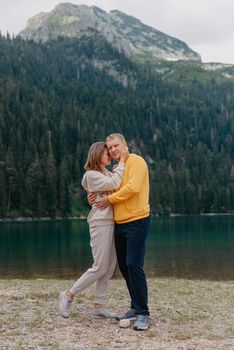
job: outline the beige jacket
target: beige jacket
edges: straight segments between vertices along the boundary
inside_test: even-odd
[[[84,189],[89,192],[95,192],[97,195],[97,200],[104,195],[112,194],[112,191],[118,189],[122,181],[124,173],[124,163],[120,162],[113,172],[109,172],[106,168],[103,172],[92,170],[87,171],[84,175],[81,183]],[[113,217],[113,208],[111,205],[104,209],[100,209],[96,208],[94,203],[88,216],[87,220],[90,226],[97,226],[110,224],[114,224]]]

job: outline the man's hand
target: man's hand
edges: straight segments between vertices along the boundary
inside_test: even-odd
[[[96,199],[96,193],[92,192],[89,192],[87,196],[88,201],[89,205],[93,205],[95,203]]]
[[[109,206],[110,204],[109,199],[108,201],[108,197],[109,196],[105,195],[97,201],[95,203],[95,207],[100,208],[98,209],[103,209]]]

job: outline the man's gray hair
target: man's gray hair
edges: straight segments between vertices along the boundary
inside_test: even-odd
[[[106,142],[107,142],[115,138],[121,139],[120,140],[124,143],[126,143],[125,137],[121,134],[119,133],[113,133],[106,137]]]

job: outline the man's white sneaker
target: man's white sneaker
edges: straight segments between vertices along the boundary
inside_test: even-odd
[[[147,330],[149,327],[149,316],[147,315],[137,315],[137,316],[136,320],[133,326],[133,329],[136,330]]]
[[[68,292],[64,291],[59,293],[59,310],[62,317],[67,318],[69,317],[70,308],[72,303],[72,300],[69,300],[66,293]]]
[[[108,309],[102,307],[100,308],[92,309],[90,312],[90,316],[94,318],[116,318],[116,316],[117,314],[108,310]]]
[[[134,320],[136,320],[137,316],[136,312],[135,314],[135,309],[129,309],[127,312],[123,313],[118,313],[116,317],[117,320],[119,321],[125,319],[127,319],[131,321]]]

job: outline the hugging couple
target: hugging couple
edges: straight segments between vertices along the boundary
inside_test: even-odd
[[[122,134],[115,133],[106,137],[106,142],[96,142],[90,146],[85,167],[86,171],[82,180],[82,185],[88,193],[88,199],[92,207],[87,219],[89,224],[90,236],[90,242],[94,263],[74,284],[71,289],[61,292],[59,296],[59,309],[62,316],[67,318],[75,295],[88,287],[96,281],[95,288],[93,306],[89,314],[95,318],[110,318],[134,320],[133,329],[138,330],[146,330],[149,326],[148,294],[146,277],[144,271],[145,242],[149,227],[149,178],[147,165],[143,158],[135,154],[129,154],[126,141]],[[107,309],[103,305],[109,279],[112,277],[116,264],[116,255],[120,270],[126,282],[131,301],[130,308],[127,312],[115,313]],[[119,163],[111,173],[105,167],[111,164],[111,159]]]

